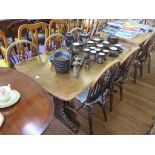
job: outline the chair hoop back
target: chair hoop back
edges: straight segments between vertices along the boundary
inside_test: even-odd
[[[8,62],[11,68],[15,67],[14,66],[14,64],[24,61],[25,61],[30,58],[34,56],[40,55],[39,54],[39,52],[37,46],[33,43],[29,41],[25,40],[21,40],[14,42],[11,44],[10,45],[7,50],[6,52],[7,56],[6,59],[7,57],[7,62]]]
[[[50,35],[46,40],[44,45],[45,51],[45,52],[54,50],[55,49],[61,48],[62,47],[66,47],[66,41],[65,43],[66,37],[64,35],[57,33]]]
[[[104,68],[103,69],[101,73],[94,81],[91,85],[90,88],[87,98],[87,101],[86,102],[92,103],[96,101],[97,98],[98,100],[98,97],[103,95],[104,93],[105,100],[109,94],[111,90],[113,83],[114,80],[119,67],[119,62],[120,64],[119,60],[117,60],[113,61],[113,62],[109,64]]]

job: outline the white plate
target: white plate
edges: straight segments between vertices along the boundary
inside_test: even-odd
[[[20,97],[20,93],[18,91],[14,90],[12,90],[10,95],[11,95],[9,100],[4,102],[0,102],[0,108],[5,108],[13,105],[18,101]]]

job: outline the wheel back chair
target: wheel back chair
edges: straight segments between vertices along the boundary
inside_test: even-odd
[[[38,48],[40,53],[43,53],[44,51],[45,50],[41,50],[43,49],[38,46],[40,45],[44,45],[46,38],[47,40],[48,34],[48,28],[46,23],[40,22],[39,23],[31,24],[24,24],[19,27],[18,32],[18,39],[21,40],[22,40],[22,35],[24,30],[27,29],[29,33],[28,36],[28,40],[33,42],[37,47]]]
[[[130,73],[131,73],[132,69],[133,68],[135,64],[135,60],[137,56],[139,53],[139,49],[137,46],[137,50],[135,50],[127,54],[125,58],[121,61],[120,67],[117,73],[117,75],[114,81],[114,84],[119,87],[120,91],[120,100],[124,99],[123,98],[123,85],[128,81]]]
[[[53,34],[54,33],[59,33],[64,35],[68,32],[70,31],[70,20],[51,20],[49,24],[49,35]]]
[[[98,104],[101,108],[104,115],[105,121],[107,121],[107,118],[105,105],[108,101],[108,97],[112,95],[110,94],[113,93],[113,89],[112,91],[113,85],[113,81],[115,78],[116,73],[118,70],[119,66],[119,62],[120,61],[116,60],[112,62],[105,67],[104,67],[102,71],[99,75],[92,83],[90,87],[86,89],[80,94],[75,98],[75,102],[79,102],[80,104],[79,108],[75,109],[76,113],[80,113],[78,112],[83,108],[84,108],[87,110],[89,127],[89,134],[93,134],[92,121],[92,111],[94,106]],[[112,104],[110,101],[110,109],[112,109]],[[68,108],[72,110],[72,108],[68,106]]]
[[[8,48],[6,52],[7,56],[6,54],[7,58],[6,56],[7,62],[8,62],[10,67],[13,68],[14,68],[14,65],[20,62],[26,61],[27,60],[34,56],[40,55],[39,54],[39,52],[37,46],[33,43],[29,41],[25,40],[21,40],[17,41],[11,44]],[[15,49],[16,47],[16,51]]]
[[[155,42],[154,35],[152,38],[145,41],[141,48],[139,53],[136,58],[135,63],[135,68],[134,81],[136,84],[137,76],[137,68],[141,69],[140,70],[140,77],[144,76],[143,75],[143,66],[144,62],[147,62],[148,64],[148,73],[150,73],[151,67],[151,55],[154,50],[154,46]]]
[[[66,47],[66,43],[65,40],[66,40],[65,36],[61,35],[63,34],[56,33],[51,35],[46,39],[44,46],[45,50],[44,48],[45,52],[47,52],[57,49],[64,47]]]

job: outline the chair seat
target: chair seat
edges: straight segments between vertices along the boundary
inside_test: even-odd
[[[3,59],[0,59],[0,67],[9,67],[8,63]]]
[[[77,96],[74,98],[79,101],[80,101],[80,103],[84,104],[86,102],[90,87],[87,88],[81,93]],[[99,102],[103,104],[106,102],[106,97],[108,93],[109,90],[107,88],[104,93],[97,98],[97,99],[90,103],[88,103],[92,105],[95,104],[97,102]]]
[[[84,103],[86,101],[89,91],[90,87],[87,88],[77,96],[74,98],[76,99],[82,103]]]

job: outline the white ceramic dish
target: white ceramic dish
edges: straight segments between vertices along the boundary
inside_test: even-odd
[[[0,102],[2,102],[6,101],[10,99],[11,88],[8,86],[4,86],[0,87]]]
[[[18,101],[20,97],[20,93],[19,92],[15,90],[11,90],[10,97],[10,99],[6,101],[2,102],[1,100],[0,104],[0,108],[4,108],[9,107],[13,105]]]

